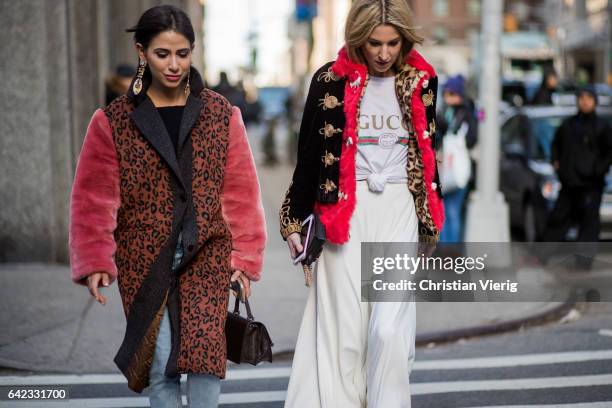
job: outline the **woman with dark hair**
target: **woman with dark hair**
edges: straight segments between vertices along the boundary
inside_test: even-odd
[[[180,374],[187,373],[187,397],[191,407],[216,407],[220,390],[219,378],[224,378],[226,366],[225,324],[230,281],[239,281],[247,297],[250,292],[249,282],[260,278],[265,235],[265,223],[256,173],[240,111],[219,95],[203,87],[202,79],[191,63],[195,38],[192,25],[185,13],[173,6],[158,6],[146,11],[132,29],[139,59],[138,70],[127,93],[93,114],[83,145],[72,190],[70,237],[72,276],[74,282],[88,286],[90,292],[102,305],[107,301],[98,289],[117,279],[127,321],[126,334],[114,361],[128,379],[129,388],[138,392],[148,386],[152,407],[181,407]]]
[[[292,258],[303,250],[300,235],[302,222],[313,212],[318,214],[326,232],[327,242],[319,259],[308,298],[296,346],[285,407],[371,407],[410,407],[409,377],[415,350],[416,311],[414,299],[397,302],[361,302],[361,242],[437,242],[443,221],[443,209],[434,152],[435,114],[437,78],[434,70],[412,46],[424,40],[415,31],[410,10],[405,0],[356,0],[352,4],[346,23],[345,43],[336,60],[323,66],[313,76],[305,106],[299,137],[297,166],[280,212],[281,234],[287,241]]]
[[[543,70],[542,81],[541,85],[535,94],[531,102],[532,105],[552,105],[553,103],[552,95],[557,91],[558,81],[558,77],[556,72],[552,66],[548,66]]]

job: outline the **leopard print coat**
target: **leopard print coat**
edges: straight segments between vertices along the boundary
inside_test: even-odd
[[[125,97],[119,98],[105,109],[111,128],[119,162],[121,193],[115,236],[117,247],[115,259],[118,270],[118,284],[128,323],[126,338],[116,358],[117,363],[127,376],[132,388],[141,388],[145,386],[160,319],[166,304],[169,308],[175,338],[180,338],[179,347],[173,351],[166,373],[209,373],[224,377],[226,358],[224,327],[227,309],[230,269],[231,234],[222,216],[219,196],[223,178],[227,151],[231,106],[221,97],[205,89],[200,96],[206,108],[199,111],[191,135],[191,142],[182,153],[193,160],[187,167],[180,163],[165,165],[147,139],[153,132],[148,128],[150,121],[137,119],[139,115],[133,115],[135,110],[148,111],[152,108],[149,100],[136,107]],[[170,262],[178,239],[177,233],[182,227],[185,252],[191,252],[193,257],[178,277],[172,274]],[[151,325],[138,324],[136,320],[153,321]],[[139,348],[131,338],[143,340]],[[192,186],[183,190],[181,184]]]
[[[239,109],[231,106],[222,96],[204,88],[199,74],[192,67],[190,92],[183,112],[176,151],[163,122],[149,97],[121,96],[103,110],[96,111],[89,125],[77,166],[71,199],[70,246],[72,280],[84,285],[88,276],[96,272],[106,272],[112,281],[117,280],[127,321],[126,334],[114,361],[128,379],[129,388],[139,392],[146,388],[161,317],[167,306],[170,318],[172,347],[165,374],[171,376],[181,373],[205,373],[224,378],[226,366],[226,342],[224,330],[229,294],[229,281],[233,270],[241,270],[252,280],[260,279],[266,235],[264,214],[255,167]],[[172,265],[180,236],[184,251],[180,264]]]

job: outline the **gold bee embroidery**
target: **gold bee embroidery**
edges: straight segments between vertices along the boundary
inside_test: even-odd
[[[317,80],[319,82],[322,80],[327,83],[331,81],[337,81],[339,78],[332,72],[331,67],[326,71],[322,72],[318,75]]]
[[[325,122],[325,126],[319,130],[319,133],[325,137],[325,138],[329,138],[333,136],[337,133],[341,133],[342,131],[341,129],[337,129],[331,124],[327,124],[327,122]]]
[[[318,106],[323,106],[323,110],[332,109],[343,104],[343,102],[339,102],[336,96],[330,95],[326,93],[324,98],[320,98],[319,101],[320,102]]]
[[[325,163],[325,167],[333,165],[333,164],[339,160],[339,158],[334,156],[333,154],[326,151],[326,153],[323,157],[322,155],[322,162]]]
[[[432,105],[434,100],[434,94],[432,90],[429,90],[428,93],[422,96],[423,104],[424,102],[425,107],[428,107]]]
[[[324,189],[326,193],[332,192],[333,191],[337,189],[337,187],[334,182],[328,179],[326,179],[326,183],[320,185],[320,189]]]

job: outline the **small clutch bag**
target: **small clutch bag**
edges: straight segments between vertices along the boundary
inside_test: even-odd
[[[240,288],[237,282],[232,282],[232,289],[237,292],[235,304],[233,312],[228,312],[225,326],[225,330],[227,351],[227,358],[231,361],[238,364],[245,362],[255,365],[263,361],[267,361],[272,362],[272,349],[273,343],[266,328],[263,323],[255,321],[251,311],[248,299],[245,298],[245,302],[247,314],[246,318],[240,315],[239,307],[240,299]]]
[[[316,213],[313,213],[302,222],[301,239],[303,250],[297,257],[293,259],[293,264],[301,263],[304,271],[306,286],[310,286],[312,281],[312,269],[311,265],[318,259],[323,249],[326,239],[325,227]]]

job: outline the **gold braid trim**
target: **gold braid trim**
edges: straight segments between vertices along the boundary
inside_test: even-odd
[[[279,214],[280,228],[281,226],[280,232],[284,240],[292,233],[301,232],[301,222],[298,218],[290,216],[290,200],[289,195],[292,185],[292,181],[285,195],[285,199],[282,204],[280,210]]]
[[[298,221],[300,220],[294,219],[297,221],[290,224],[286,227],[285,228],[281,228],[281,233],[282,237],[286,240],[287,236],[288,236],[293,233],[300,233],[301,231],[301,222]]]

